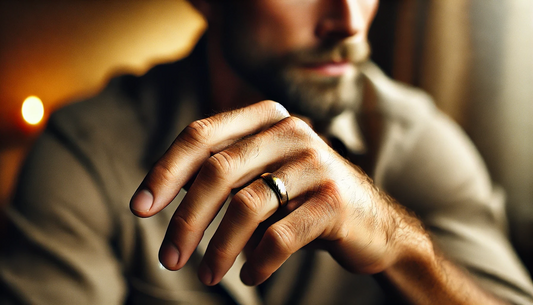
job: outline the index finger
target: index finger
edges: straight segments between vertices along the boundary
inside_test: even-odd
[[[247,107],[228,112],[220,113],[211,117],[193,122],[184,129],[165,153],[155,164],[144,179],[130,201],[130,208],[135,215],[142,217],[149,217],[159,212],[173,200],[180,190],[193,176],[210,156],[223,150],[228,146],[241,138],[258,132],[269,127],[290,115],[285,108],[278,103],[271,101],[263,101]]]

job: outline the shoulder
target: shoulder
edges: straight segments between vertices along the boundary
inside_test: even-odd
[[[140,76],[130,75],[123,75],[112,78],[102,91],[96,95],[79,102],[75,102],[54,112],[50,117],[48,128],[60,131],[79,140],[86,140],[92,136],[102,140],[116,133],[122,136],[136,126],[148,128],[156,115],[158,98],[161,83],[165,80],[167,75],[179,69],[179,63],[174,63],[154,67],[144,75]]]
[[[366,68],[366,74],[375,91],[379,110],[382,114],[384,127],[383,136],[376,172],[384,187],[405,204],[419,212],[445,205],[457,204],[475,198],[482,202],[493,194],[494,190],[487,170],[476,148],[461,128],[435,106],[431,97],[420,89],[413,88],[390,79],[373,64]]]
[[[94,159],[101,159],[103,153],[108,156],[117,155],[126,155],[142,159],[141,153],[147,153],[143,149],[148,145],[157,130],[161,114],[170,112],[162,108],[172,103],[176,104],[178,100],[175,93],[182,87],[178,76],[183,74],[183,61],[155,66],[142,76],[128,75],[122,75],[111,79],[102,91],[96,95],[79,102],[75,102],[54,112],[50,118],[45,132],[57,136],[66,146],[77,150]]]
[[[104,90],[97,95],[86,100],[71,104],[53,113],[50,118],[45,133],[49,133],[59,137],[64,141],[79,148],[83,148],[91,151],[94,146],[116,141],[119,138],[129,138],[131,133],[138,133],[141,126],[141,122],[135,102],[122,87],[123,81],[128,80],[129,76],[122,76],[111,81]]]

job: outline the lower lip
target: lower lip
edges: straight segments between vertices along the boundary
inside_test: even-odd
[[[344,63],[329,63],[315,66],[311,66],[305,67],[305,69],[313,72],[327,76],[341,76],[353,70],[354,68],[352,64],[347,62],[342,62]]]

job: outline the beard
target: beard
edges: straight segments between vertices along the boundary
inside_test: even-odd
[[[230,24],[225,27],[222,47],[225,58],[234,70],[267,98],[281,103],[289,112],[305,116],[317,122],[330,120],[347,109],[357,107],[361,94],[360,84],[361,76],[361,65],[368,60],[370,49],[367,41],[357,42],[344,40],[336,41],[326,41],[321,45],[314,48],[295,50],[283,55],[274,55],[254,40],[254,36],[243,27],[235,28]],[[318,66],[333,62],[339,62],[348,63],[354,67],[341,76],[329,76],[312,72],[305,68]]]

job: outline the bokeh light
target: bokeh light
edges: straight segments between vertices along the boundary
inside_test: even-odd
[[[24,119],[27,123],[32,125],[36,125],[41,122],[44,116],[44,107],[42,101],[38,97],[34,96],[30,96],[24,100],[22,107],[22,115]]]

